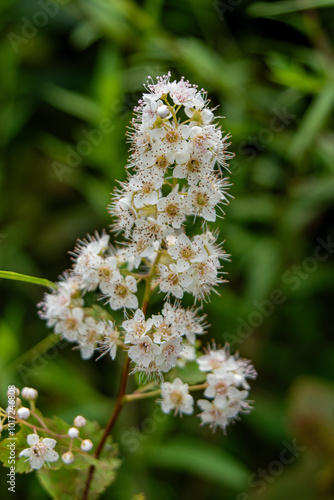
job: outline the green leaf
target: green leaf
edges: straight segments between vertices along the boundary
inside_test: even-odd
[[[186,383],[190,385],[199,384],[206,380],[206,373],[200,372],[197,362],[190,362],[192,363],[187,363],[184,367],[175,369],[173,374],[173,378],[180,377],[184,383]]]
[[[85,485],[87,478],[88,470],[77,470],[73,467],[71,470],[68,466],[58,470],[41,469],[37,474],[38,478],[42,485],[52,498],[59,500],[71,500],[74,498],[81,498],[83,494]],[[120,464],[120,460],[114,457],[98,461],[94,474],[90,489],[89,500],[93,500],[99,497],[113,481],[115,479],[116,471]]]
[[[58,109],[85,121],[94,124],[101,118],[101,108],[97,102],[83,94],[62,88],[52,84],[48,84],[44,90],[43,96],[46,101]]]
[[[46,279],[30,276],[14,272],[8,271],[0,271],[0,278],[8,279],[27,282],[44,286],[51,288],[57,288],[57,286],[52,282]]]
[[[322,89],[309,107],[294,138],[289,150],[288,155],[291,159],[299,161],[312,144],[316,136],[322,128],[324,123],[332,111],[334,104],[334,87],[332,82]]]
[[[9,453],[11,445],[13,450],[15,444],[15,473],[26,473],[32,470],[31,469],[29,461],[24,457],[19,457],[19,453],[24,449],[28,448],[29,446],[26,439],[28,435],[33,433],[33,429],[23,426],[14,436],[10,436],[2,441],[0,443],[0,459],[5,467],[9,467],[13,465],[10,461],[10,457]],[[15,425],[18,427],[18,424]]]
[[[273,3],[263,2],[259,2],[252,5],[248,8],[248,12],[251,16],[256,17],[266,17],[304,10],[325,7],[330,7],[334,6],[334,0],[288,0],[284,1],[277,1]]]
[[[213,445],[198,439],[177,437],[177,440],[173,440],[158,446],[147,447],[145,452],[147,456],[146,458],[151,465],[155,467],[159,467],[186,472],[192,475],[198,476],[215,483],[240,491],[246,484],[249,473],[241,462],[224,450],[218,449]]]

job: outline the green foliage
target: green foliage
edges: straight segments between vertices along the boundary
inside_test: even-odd
[[[29,276],[18,273],[6,271],[0,271],[0,278],[9,279],[18,281],[22,281],[30,283],[37,284],[47,287],[51,288],[55,288],[55,284],[45,279]]]

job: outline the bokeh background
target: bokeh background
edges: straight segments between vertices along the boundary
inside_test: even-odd
[[[219,228],[232,261],[225,266],[229,280],[205,308],[211,327],[207,340],[229,341],[232,349],[253,360],[259,374],[251,393],[255,410],[228,429],[227,436],[200,426],[197,417],[162,417],[153,401],[127,407],[115,429],[114,438],[118,442],[123,460],[117,479],[103,499],[129,500],[142,491],[149,500],[283,500],[334,500],[334,428],[333,255],[334,143],[333,120],[334,94],[334,0],[295,0],[256,2],[245,0],[72,0],[2,0],[0,7],[1,31],[0,56],[1,197],[0,268],[55,280],[70,264],[69,252],[80,237],[109,226],[111,221],[106,208],[116,180],[124,180],[127,157],[126,128],[148,75],[154,77],[170,70],[174,80],[183,76],[207,90],[214,106],[219,104],[223,128],[231,133],[235,158],[231,163],[233,199]],[[78,413],[103,424],[107,421],[118,384],[119,366],[106,360],[85,362],[69,347],[44,352],[49,332],[37,315],[36,303],[42,299],[43,289],[35,285],[1,280],[0,322],[1,402],[5,406],[7,384],[35,386],[40,391],[40,406],[46,415],[56,414],[69,421]],[[40,500],[48,498],[33,474],[17,478],[17,498]],[[4,487],[6,469],[1,469],[1,498],[14,498]]]

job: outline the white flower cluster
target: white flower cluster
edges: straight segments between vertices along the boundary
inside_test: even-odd
[[[209,230],[191,239],[185,235],[184,227],[187,217],[199,218],[203,221],[215,221],[220,205],[227,202],[228,179],[219,176],[221,166],[227,167],[226,161],[233,156],[227,152],[229,135],[224,136],[208,105],[206,93],[185,81],[171,82],[168,75],[159,78],[156,84],[151,83],[135,111],[130,138],[132,145],[129,166],[134,172],[117,192],[110,207],[112,215],[117,215],[115,229],[123,231],[130,242],[126,251],[128,260],[133,259],[136,266],[141,258],[149,258],[164,244],[167,248],[159,267],[159,282],[161,291],[181,299],[186,291],[201,300],[208,296],[212,288],[219,283],[220,258],[228,257],[216,242],[216,238]]]
[[[229,135],[224,135],[210,108],[206,92],[184,80],[171,82],[169,74],[148,83],[146,90],[135,111],[129,135],[131,150],[128,179],[116,189],[109,210],[114,219],[113,231],[124,234],[126,240],[119,249],[110,245],[109,236],[104,232],[80,241],[73,253],[74,263],[72,270],[58,282],[56,291],[46,295],[40,306],[40,315],[54,331],[68,341],[78,345],[83,359],[89,359],[96,350],[102,355],[108,352],[114,360],[118,346],[126,351],[134,366],[133,372],[140,372],[157,380],[163,380],[163,374],[196,359],[196,336],[205,333],[204,317],[198,316],[198,310],[181,308],[180,302],[186,292],[202,304],[222,280],[221,261],[229,258],[218,241],[218,234],[209,230],[208,223],[216,220],[218,210],[227,202],[228,178],[222,177],[222,170],[233,155],[227,151]],[[245,362],[227,354],[227,350],[219,350],[199,358],[199,369],[211,372],[208,376],[204,395],[213,401],[202,400],[198,403],[203,411],[200,418],[214,427],[218,425],[224,428],[237,414],[248,410],[246,378],[251,378],[255,373]],[[162,410],[168,412],[173,408],[177,414],[192,413],[193,399],[188,392],[188,386],[177,377],[173,382],[162,382]],[[160,314],[147,316],[148,299],[157,286],[167,299]],[[126,319],[117,325],[111,312],[123,309]],[[219,369],[213,363],[217,356],[223,362]],[[87,305],[102,298],[104,305]],[[143,296],[141,307],[137,296]],[[147,284],[144,290],[141,284],[144,280]],[[203,369],[212,362],[211,368]]]
[[[241,359],[236,355],[231,355],[227,346],[223,349],[209,349],[206,355],[200,356],[197,360],[200,370],[204,372],[208,372],[207,379],[207,386],[204,392],[205,399],[198,400],[197,403],[203,412],[199,415],[203,424],[209,424],[211,428],[221,427],[225,430],[227,425],[236,418],[239,413],[248,413],[251,408],[247,400],[250,386],[247,382],[247,378],[253,379],[257,376],[253,367],[248,360]]]
[[[134,371],[144,372],[148,375],[157,375],[161,377],[161,372],[166,373],[175,367],[182,354],[185,347],[195,343],[196,335],[200,335],[204,333],[204,317],[198,317],[195,310],[191,309],[184,309],[180,307],[173,307],[169,303],[165,303],[162,314],[152,315],[151,318],[145,319],[145,315],[141,309],[137,310],[132,318],[123,322],[122,326],[125,332],[124,343],[129,346],[128,352],[130,359],[134,362],[136,366]]]
[[[59,460],[59,454],[54,449],[57,444],[57,440],[52,438],[45,437],[41,437],[36,433],[27,435],[27,444],[30,446],[19,453],[19,457],[26,457],[29,462],[32,469],[38,470],[44,466],[45,462],[49,465],[52,462]],[[93,447],[92,441],[88,439],[82,439],[79,435],[79,428],[86,426],[86,420],[80,415],[74,418],[74,427],[69,428],[67,435],[70,441],[69,450],[61,455],[62,461],[68,465],[74,462],[75,457],[71,450],[72,448],[72,443],[74,439],[79,439],[81,442],[80,447],[82,451],[87,452],[91,451]]]

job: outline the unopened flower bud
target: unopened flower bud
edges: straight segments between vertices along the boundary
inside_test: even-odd
[[[21,396],[26,399],[32,401],[37,399],[38,395],[38,394],[37,390],[28,387],[24,387],[21,392]]]
[[[79,430],[77,428],[73,427],[68,430],[68,436],[72,438],[77,438],[79,435]]]
[[[20,390],[18,388],[14,387],[15,388],[10,388],[7,392],[7,396],[10,397],[16,396],[17,398],[20,394]]]
[[[29,409],[25,407],[22,407],[18,409],[17,414],[19,418],[23,420],[27,420],[30,416],[30,411]]]
[[[160,105],[157,110],[157,115],[161,118],[163,119],[167,117],[170,113],[170,112],[169,108],[165,105]]]
[[[77,427],[84,427],[86,425],[86,421],[85,418],[79,415],[76,418],[75,416],[74,422],[74,426]]]
[[[74,456],[72,452],[68,451],[69,452],[65,452],[62,456],[62,460],[65,464],[69,464],[73,463],[74,459]]]
[[[86,439],[81,442],[81,449],[84,451],[89,451],[93,448],[93,444],[91,440],[87,439]]]

